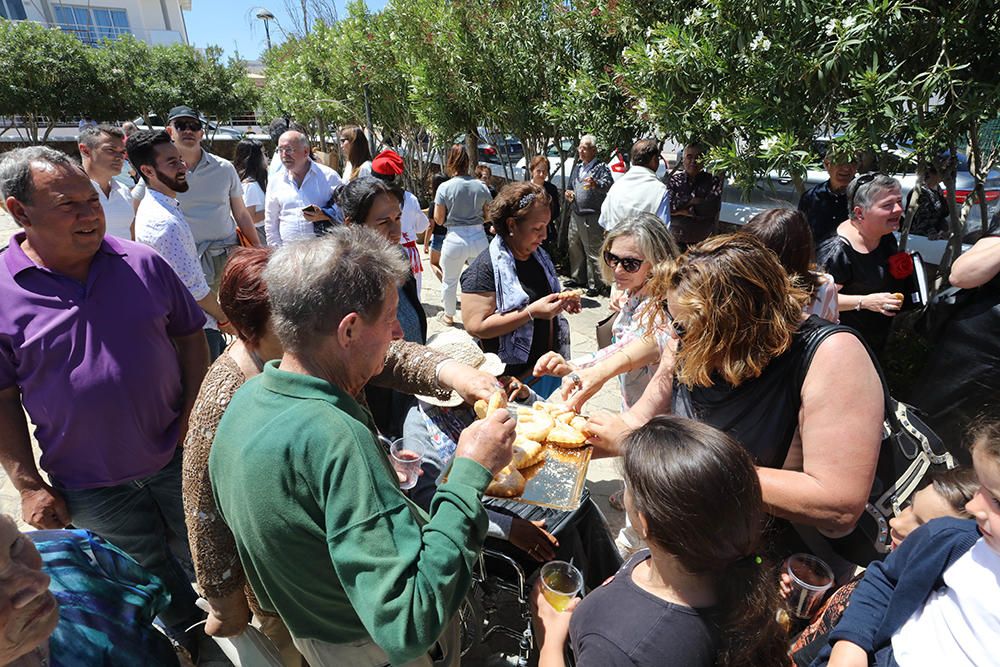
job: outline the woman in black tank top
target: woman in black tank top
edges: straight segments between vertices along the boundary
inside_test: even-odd
[[[757,465],[766,507],[772,516],[815,529],[831,538],[848,534],[862,513],[871,488],[881,440],[884,398],[881,382],[865,346],[850,329],[824,330],[830,324],[801,315],[808,296],[792,283],[774,254],[747,233],[713,237],[688,251],[676,264],[657,274],[650,288],[659,296],[677,350],[660,364],[664,375],[672,372],[672,389],[660,390],[655,398],[644,397],[624,418],[631,423],[669,412],[706,422],[732,435],[751,453]],[[654,378],[649,387],[671,386]],[[826,337],[818,344],[810,337],[821,334]],[[613,454],[616,445],[604,445]]]

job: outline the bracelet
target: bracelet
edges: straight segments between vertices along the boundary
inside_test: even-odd
[[[223,326],[227,326],[230,324],[230,320],[220,321],[217,320],[218,326],[223,327]]]
[[[630,355],[623,349],[619,352],[627,359],[628,363],[626,370],[626,372],[633,370],[634,362]]]
[[[528,314],[529,318],[530,321],[534,321],[535,318],[532,315],[528,306],[525,306],[524,311]]]
[[[863,297],[858,299],[859,300],[855,307],[855,311],[859,311],[862,309],[863,301]]]

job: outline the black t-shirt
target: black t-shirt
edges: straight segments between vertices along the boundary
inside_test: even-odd
[[[505,371],[506,375],[522,376],[532,370],[536,361],[546,352],[553,350],[557,339],[555,335],[556,320],[535,319],[531,348],[527,363],[521,364],[508,364]],[[488,248],[472,261],[461,277],[461,287],[463,292],[478,293],[496,293],[496,286],[491,259]],[[516,272],[522,288],[528,296],[530,303],[553,292],[549,284],[543,268],[533,256],[523,261],[515,259]],[[481,348],[486,352],[499,353],[499,338],[480,340]],[[509,360],[502,359],[506,364]]]
[[[709,610],[700,610],[663,600],[637,586],[631,577],[635,566],[649,558],[649,550],[643,550],[622,567],[611,582],[590,592],[575,610],[570,621],[571,644],[577,667],[661,667],[665,666],[710,667],[716,664],[717,642],[714,627],[707,618]]]
[[[877,248],[869,253],[859,253],[844,236],[837,235],[828,239],[821,244],[817,254],[819,263],[833,277],[836,284],[843,286],[839,293],[846,295],[864,295],[883,292],[901,292],[902,283],[892,277],[888,270],[888,258],[898,251],[898,243],[893,233],[883,236]],[[858,330],[876,353],[882,353],[892,322],[892,318],[870,310],[840,312],[840,323]]]
[[[837,226],[848,218],[848,205],[846,190],[837,192],[830,189],[830,181],[828,180],[804,192],[797,207],[805,216],[813,234],[814,244],[818,247],[827,239],[836,235]]]

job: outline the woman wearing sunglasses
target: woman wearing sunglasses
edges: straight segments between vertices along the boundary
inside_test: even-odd
[[[550,352],[540,358],[534,369],[534,376],[553,375],[563,377],[563,396],[568,397],[585,385],[596,391],[610,378],[609,371],[621,369],[612,356],[620,353],[628,359],[636,356],[628,350],[628,345],[638,339],[652,338],[656,333],[648,329],[653,320],[648,293],[647,286],[653,267],[665,261],[675,259],[680,254],[672,235],[659,217],[648,213],[641,213],[621,223],[608,233],[602,247],[602,274],[606,283],[613,283],[621,293],[619,313],[613,324],[611,345],[594,353],[567,361],[558,352]],[[626,410],[639,399],[657,367],[658,359],[618,374],[622,399],[622,409]],[[660,337],[665,342],[664,332],[661,328]]]
[[[648,289],[661,304],[675,352],[665,358],[641,399],[624,414],[594,413],[587,427],[603,455],[618,455],[623,434],[658,415],[671,413],[705,422],[737,438],[755,459],[768,513],[774,517],[776,557],[807,549],[798,536],[839,573],[854,570],[834,555],[822,537],[835,538],[850,534],[863,511],[870,491],[881,444],[884,396],[875,364],[855,331],[831,330],[829,322],[803,313],[809,294],[794,284],[773,253],[753,236],[743,233],[712,237],[691,249],[663,271],[656,271]]]

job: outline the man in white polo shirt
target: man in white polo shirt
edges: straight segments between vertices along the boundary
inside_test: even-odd
[[[135,207],[128,187],[114,179],[121,171],[126,153],[125,149],[124,134],[120,129],[107,125],[85,127],[79,134],[78,144],[83,168],[100,196],[100,202],[106,218],[106,233],[116,237],[130,240],[134,238],[133,224],[135,215]]]
[[[284,168],[269,178],[265,200],[265,234],[269,245],[277,247],[289,242],[314,238],[316,234],[314,223],[330,220],[325,214],[304,210],[311,206],[319,208],[326,206],[336,188],[342,183],[336,172],[310,158],[308,138],[299,131],[289,130],[282,134],[278,142],[278,154]]]

